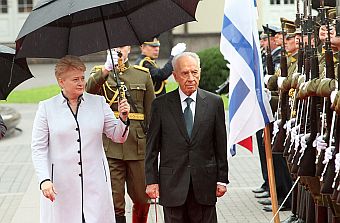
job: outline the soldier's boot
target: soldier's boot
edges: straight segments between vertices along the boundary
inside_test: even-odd
[[[306,223],[315,223],[315,204],[312,196],[310,192],[308,192],[307,196],[306,215]]]
[[[307,193],[304,187],[302,185],[302,192],[301,207],[301,216],[298,217],[301,217],[301,221],[302,219],[304,223],[306,220],[306,210],[307,206],[306,203]]]
[[[334,216],[332,211],[330,207],[328,207],[328,223],[333,223],[333,218]]]
[[[319,223],[324,222],[328,222],[328,215],[327,211],[328,213],[328,208],[326,206],[322,206],[317,204],[315,205],[316,211],[316,221],[314,222]]]
[[[293,215],[297,216],[298,210],[298,187],[295,187],[292,192],[292,198],[291,207],[291,211]]]
[[[148,218],[148,215],[150,204],[146,203],[147,204],[139,204],[135,203],[133,206],[132,215],[132,223],[146,223]]]
[[[116,215],[115,217],[116,221],[116,223],[126,223],[126,219],[125,216],[120,216]]]

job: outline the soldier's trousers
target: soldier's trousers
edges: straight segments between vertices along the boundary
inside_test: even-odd
[[[148,205],[149,199],[145,192],[146,187],[145,182],[145,173],[144,171],[145,167],[144,160],[134,160],[130,161],[108,158],[108,161],[110,170],[112,190],[112,194],[114,203],[115,214],[118,216],[125,216],[125,182],[127,186],[127,191],[130,197],[134,204],[143,205],[143,204]]]

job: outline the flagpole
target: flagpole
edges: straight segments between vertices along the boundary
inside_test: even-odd
[[[275,177],[274,170],[272,152],[271,146],[270,131],[269,125],[268,123],[265,127],[264,132],[264,139],[266,158],[267,164],[268,176],[270,192],[272,207],[272,211],[274,218],[274,223],[280,223],[279,214],[276,214],[278,210],[278,205],[276,187]]]

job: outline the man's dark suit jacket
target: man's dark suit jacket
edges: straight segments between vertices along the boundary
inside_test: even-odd
[[[147,136],[147,147],[145,163],[146,181],[147,185],[154,184],[159,184],[160,190],[160,204],[166,207],[174,207],[183,205],[187,197],[191,177],[194,194],[197,202],[203,205],[215,205],[216,201],[216,190],[217,182],[228,183],[228,169],[226,149],[226,139],[225,116],[223,102],[220,97],[199,88],[197,94],[193,131],[190,139],[189,137],[186,128],[178,89],[154,99],[152,109],[149,130]],[[158,172],[158,154],[160,151],[160,166]]]

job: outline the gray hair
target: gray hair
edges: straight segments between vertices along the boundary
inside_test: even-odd
[[[178,59],[182,57],[186,57],[185,56],[193,58],[197,63],[197,64],[200,69],[200,59],[198,55],[196,53],[192,52],[184,52],[182,53],[181,53],[177,55],[172,59],[172,63],[173,69],[175,69]]]

